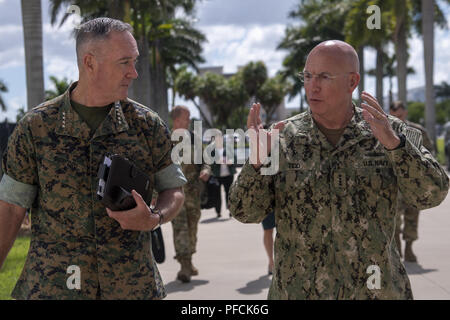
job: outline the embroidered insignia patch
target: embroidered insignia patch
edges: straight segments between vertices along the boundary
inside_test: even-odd
[[[419,150],[422,144],[422,133],[418,130],[414,128],[407,126],[404,132],[404,133],[407,139],[415,146],[416,146]]]

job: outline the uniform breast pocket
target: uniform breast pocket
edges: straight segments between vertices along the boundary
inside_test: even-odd
[[[360,211],[366,213],[375,213],[383,209],[382,208],[388,207],[389,201],[397,186],[394,174],[392,168],[361,168],[356,171],[357,190],[356,197],[357,202],[359,203]]]
[[[299,164],[293,163],[288,163],[288,165],[282,167],[277,178],[278,189],[282,192],[293,193],[298,195],[302,194],[306,194],[314,185],[315,177],[315,172],[312,168],[308,169],[304,167]]]
[[[80,163],[73,161],[68,154],[56,152],[47,152],[41,159],[38,170],[39,174],[40,194],[42,205],[49,214],[54,214],[55,218],[59,219],[59,213],[65,211],[72,211],[77,210],[77,198],[81,190],[83,177],[85,177],[87,169]]]

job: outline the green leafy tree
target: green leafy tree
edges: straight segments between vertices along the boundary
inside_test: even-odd
[[[261,102],[262,107],[266,113],[266,123],[269,124],[272,122],[272,118],[274,114],[279,106],[283,101],[287,93],[287,84],[280,75],[275,76],[275,77],[267,79],[264,83],[258,90],[256,95],[259,102]]]
[[[198,110],[202,117],[202,118],[206,123],[208,127],[212,127],[212,123],[210,123],[207,116],[205,115],[200,107],[198,100],[199,94],[200,78],[196,75],[187,70],[186,66],[178,71],[174,80],[174,91],[182,97],[187,100],[192,101]]]
[[[442,125],[446,124],[450,119],[450,99],[447,99],[436,104],[436,122]]]
[[[443,81],[440,85],[436,85],[435,88],[435,94],[436,98],[439,98],[450,99],[450,84],[446,83],[448,82]]]
[[[266,65],[261,60],[256,62],[250,62],[241,69],[240,72],[245,90],[251,99],[255,98],[259,89],[266,81],[268,77]]]
[[[68,88],[70,84],[70,82],[65,76],[63,79],[59,79],[54,76],[50,76],[49,78],[53,85],[54,89],[49,89],[45,91],[45,100],[47,101],[57,97],[65,93]]]
[[[198,95],[207,105],[213,115],[213,125],[217,127],[224,128],[228,127],[228,122],[230,114],[232,114],[234,110],[243,106],[248,101],[249,97],[244,88],[240,77],[237,74],[229,79],[225,79],[222,75],[208,72],[199,78],[198,89]]]
[[[424,103],[420,102],[409,102],[407,105],[408,112],[408,116],[407,117],[410,121],[424,125],[424,117],[425,107]]]

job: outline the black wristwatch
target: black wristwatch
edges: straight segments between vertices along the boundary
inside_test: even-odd
[[[160,211],[159,209],[155,208],[150,208],[150,209],[153,214],[157,214],[159,216],[159,220],[158,224],[151,230],[153,231],[160,227],[163,223],[163,216]]]

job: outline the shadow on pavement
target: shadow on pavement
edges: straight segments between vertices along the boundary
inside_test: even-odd
[[[245,287],[243,287],[236,290],[242,294],[256,294],[260,293],[265,289],[269,287],[272,281],[270,276],[266,275],[264,275],[257,279],[252,281],[248,282]]]
[[[411,262],[407,262],[405,261],[404,263],[406,270],[408,274],[408,275],[423,274],[438,271],[438,269],[424,269],[420,264]]]
[[[174,281],[167,283],[165,286],[166,293],[169,294],[175,292],[185,292],[190,291],[194,289],[194,287],[208,284],[210,282],[207,280],[191,280],[191,281],[187,283],[183,283],[177,280],[174,280]]]
[[[231,218],[221,216],[223,217],[219,217],[221,218],[215,217],[211,218],[200,221],[201,224],[215,223],[218,222],[226,222],[230,220]]]

